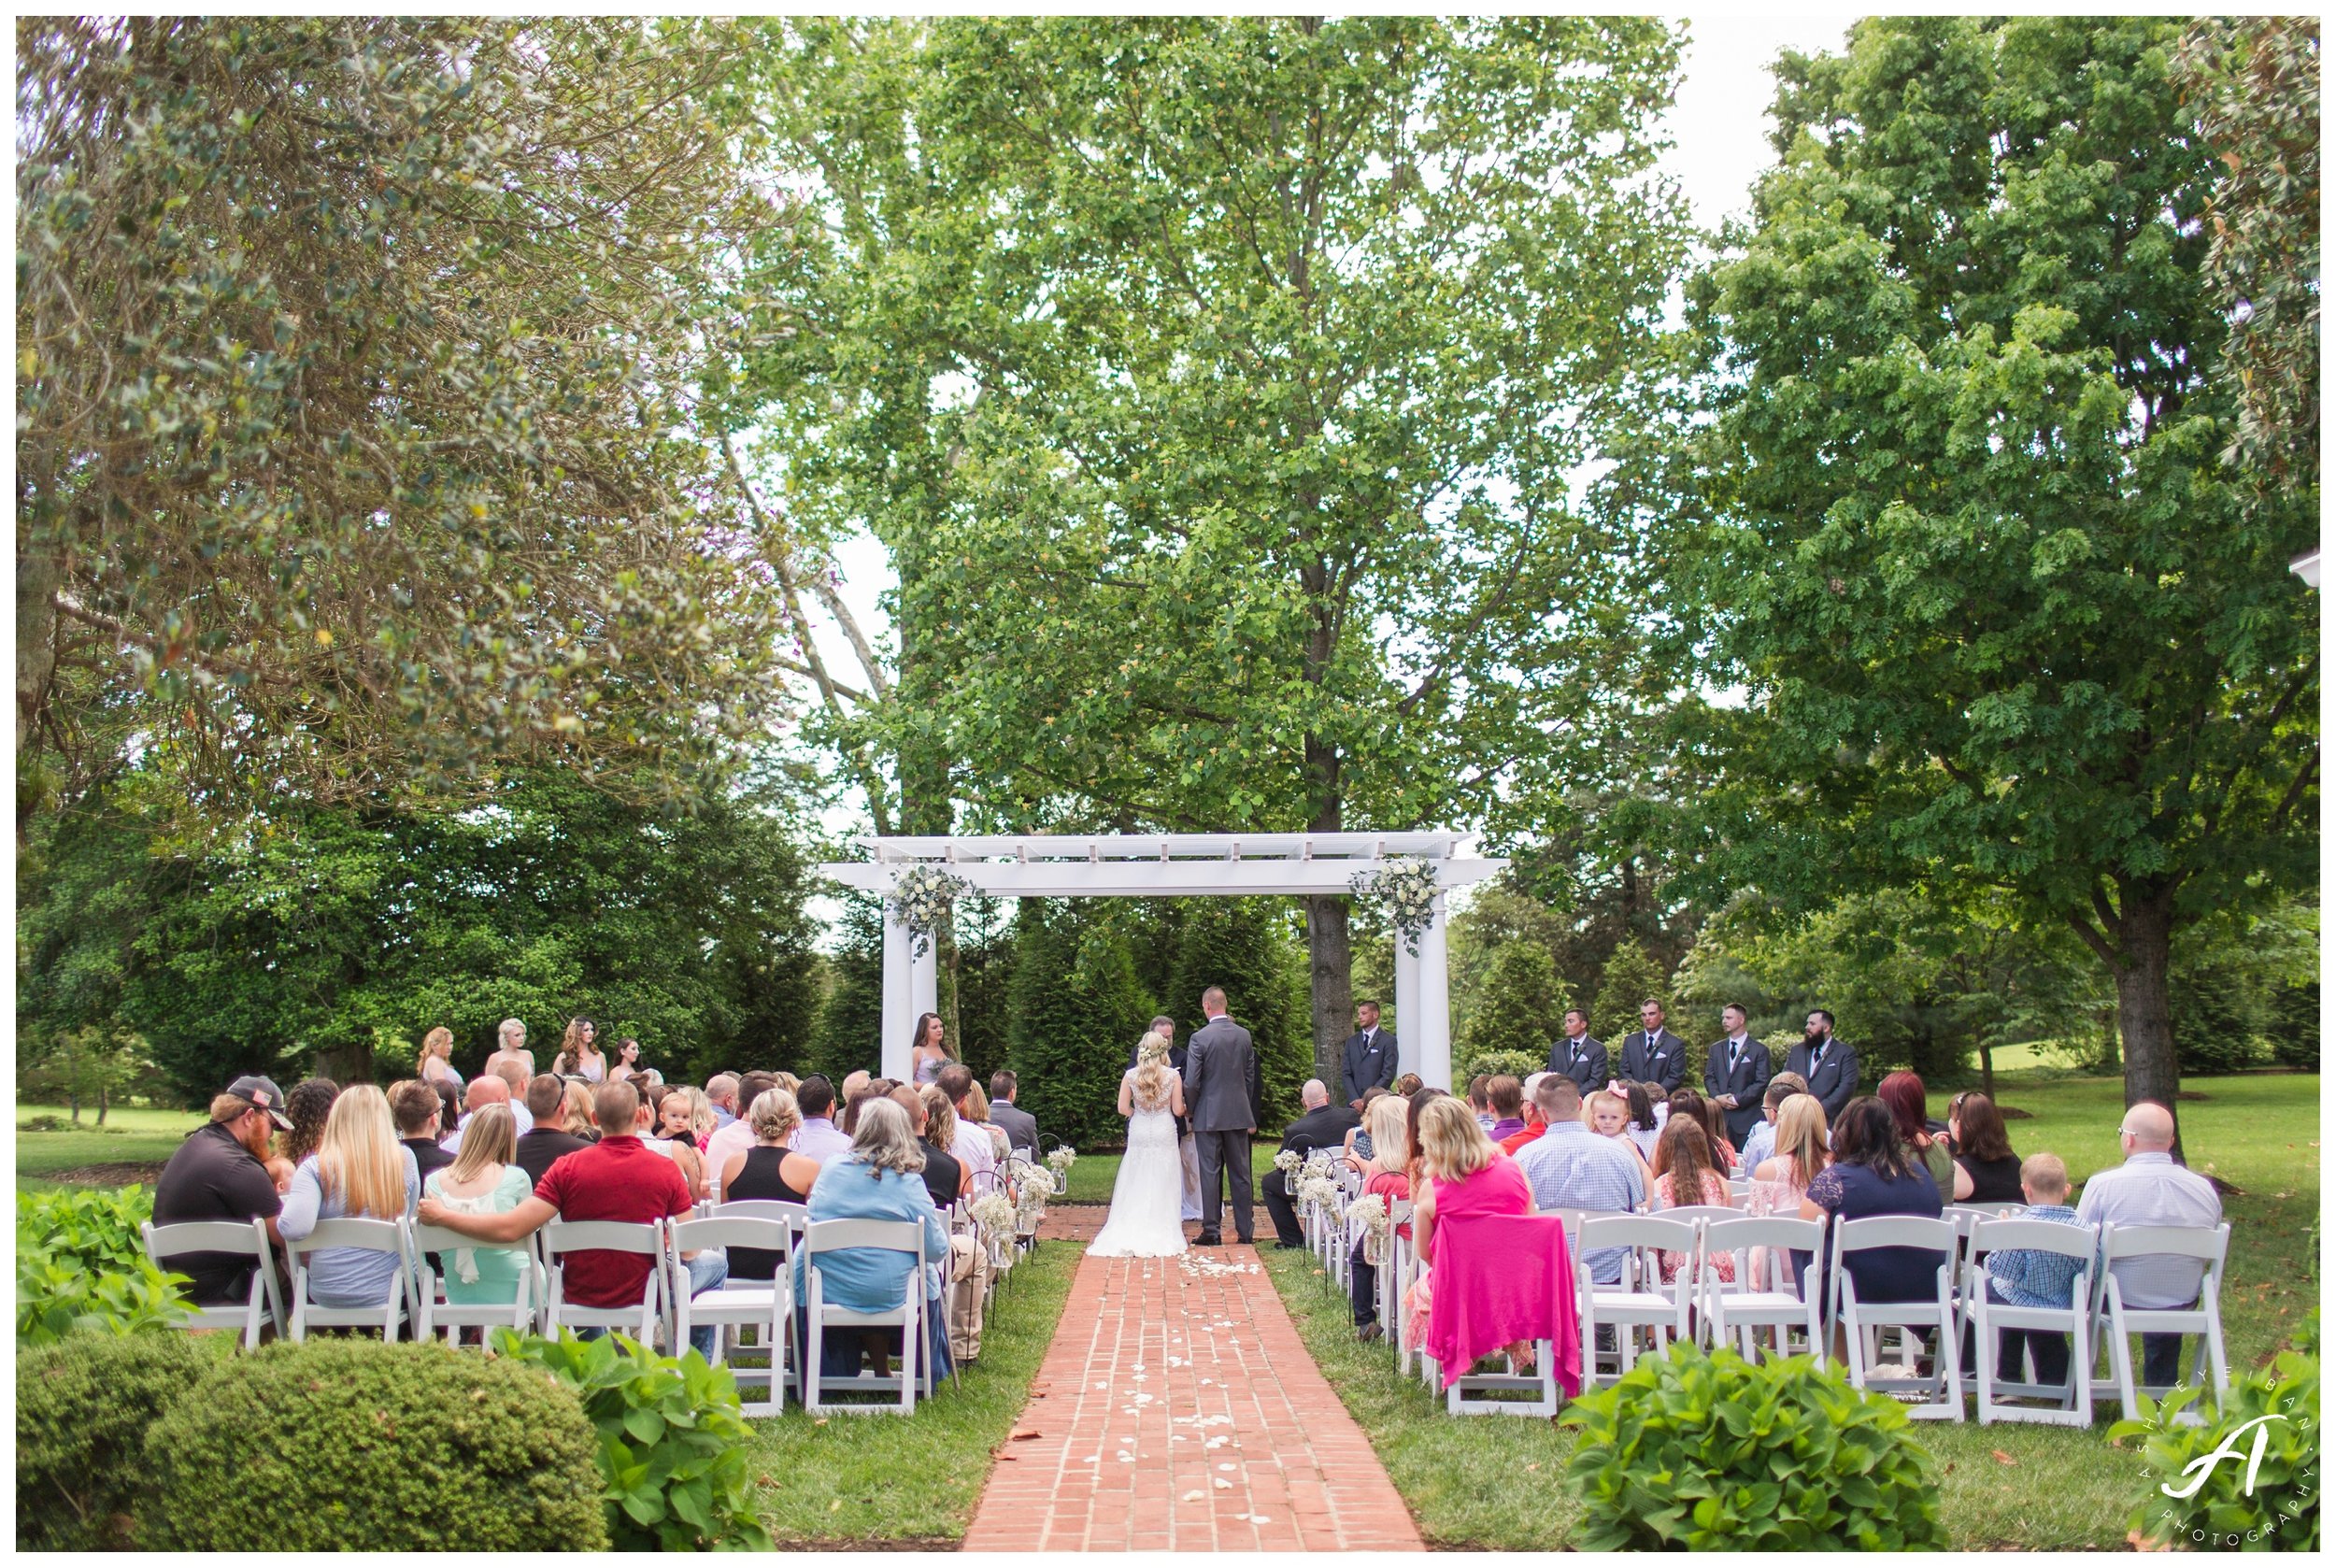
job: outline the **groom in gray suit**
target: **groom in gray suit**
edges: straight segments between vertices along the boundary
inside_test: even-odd
[[[1203,1217],[1197,1246],[1221,1246],[1222,1172],[1231,1176],[1233,1217],[1238,1240],[1245,1245],[1255,1241],[1249,1139],[1256,1131],[1261,1090],[1260,1067],[1249,1033],[1226,1016],[1226,999],[1222,988],[1209,987],[1200,1001],[1206,1021],[1189,1040],[1184,1087],[1188,1115],[1196,1142],[1202,1189]]]

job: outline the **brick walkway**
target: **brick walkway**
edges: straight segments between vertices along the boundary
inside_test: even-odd
[[[1028,1406],[1001,1452],[962,1546],[966,1551],[1422,1549],[1422,1541],[1368,1442],[1314,1363],[1251,1247],[1196,1248],[1175,1260],[1084,1259]],[[1099,1225],[1101,1206],[1050,1210],[1043,1235],[1087,1240]]]

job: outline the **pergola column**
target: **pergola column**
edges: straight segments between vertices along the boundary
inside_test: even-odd
[[[1416,1027],[1420,1017],[1420,962],[1399,929],[1396,934],[1393,969],[1395,1024],[1399,1059],[1398,1073],[1419,1073],[1427,1082],[1420,1054],[1422,1035]]]
[[[886,910],[883,926],[882,1021],[879,1046],[882,1075],[905,1083],[911,1076],[908,1032],[916,1015],[911,934]]]
[[[1417,1068],[1426,1086],[1460,1091],[1463,1087],[1452,1082],[1446,896],[1440,892],[1433,901],[1432,918],[1419,938],[1417,963],[1417,1022],[1407,1024],[1406,1031],[1416,1041]]]

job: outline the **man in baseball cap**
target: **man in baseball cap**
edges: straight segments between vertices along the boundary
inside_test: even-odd
[[[188,1135],[157,1179],[152,1219],[156,1226],[199,1220],[265,1221],[271,1241],[279,1241],[276,1221],[282,1201],[265,1166],[272,1130],[292,1126],[283,1110],[283,1092],[267,1076],[240,1076],[211,1102],[209,1124]],[[190,1276],[189,1295],[196,1304],[235,1304],[249,1298],[256,1259],[231,1253],[190,1253],[172,1259],[171,1269]]]

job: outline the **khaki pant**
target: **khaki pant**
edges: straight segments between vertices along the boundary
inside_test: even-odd
[[[979,1356],[983,1313],[990,1271],[988,1250],[975,1235],[953,1235],[951,1241],[948,1284],[944,1295],[947,1326],[952,1361],[961,1365]]]

